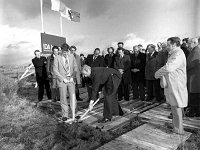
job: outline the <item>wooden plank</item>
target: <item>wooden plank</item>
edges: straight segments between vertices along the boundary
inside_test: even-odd
[[[121,117],[118,119],[114,121],[113,121],[110,123],[106,125],[104,125],[103,130],[105,131],[110,130],[114,131],[120,128],[124,128],[123,127],[128,125],[131,121],[132,119],[133,121],[133,118],[137,117],[137,115],[132,113],[130,113],[125,116]]]
[[[187,140],[191,134],[192,133],[186,132],[185,132],[184,136],[181,137],[177,134],[169,132],[166,132],[166,130],[163,130],[162,127],[149,124],[145,124],[131,131],[124,134],[113,141],[110,142],[104,145],[97,150],[109,150],[115,148],[116,148],[119,146],[121,150],[131,150],[134,148],[152,150],[176,150],[180,143],[181,143]],[[124,146],[120,146],[121,144]]]
[[[160,104],[157,103],[153,103],[149,105],[148,104],[144,104],[144,105],[140,107],[140,109],[138,109],[138,108],[133,110],[132,112],[135,113],[141,113],[147,110],[157,106]]]
[[[138,115],[141,117],[151,119],[158,119],[162,120],[166,122],[171,122],[171,119],[167,118],[169,117],[167,116],[157,114],[153,114],[145,112],[144,114]],[[200,120],[193,120],[195,119],[190,120],[189,118],[184,118],[183,123],[183,125],[187,127],[200,128]]]
[[[156,107],[141,114],[139,114],[139,117],[144,118],[151,120],[155,120],[155,119],[164,121],[165,122],[171,122],[171,119],[168,118],[169,114],[170,116],[171,111],[170,109],[166,110],[168,109],[161,110],[164,108],[166,108],[165,105],[166,107],[165,103],[164,105],[161,105]],[[196,128],[200,129],[200,120],[197,118],[192,118],[184,117],[183,121],[183,125],[186,127],[192,128]]]
[[[109,144],[106,144],[98,148],[97,150],[137,150],[138,148],[138,146],[137,145],[133,145],[125,141],[120,140],[116,139],[114,141],[113,139],[110,143],[109,141]]]

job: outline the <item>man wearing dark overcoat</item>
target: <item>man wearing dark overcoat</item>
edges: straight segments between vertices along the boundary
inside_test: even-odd
[[[103,67],[104,59],[100,54],[100,50],[99,48],[95,48],[94,53],[95,54],[89,55],[87,56],[85,64],[91,67],[91,68],[96,67]],[[88,95],[88,100],[92,99],[91,98],[92,89],[91,88],[91,80],[89,78],[85,78],[86,84]]]
[[[36,58],[32,59],[32,62],[35,68],[36,78],[36,79],[38,86],[38,100],[39,102],[42,101],[44,92],[44,87],[46,88],[46,92],[48,99],[51,99],[51,94],[49,82],[47,79],[47,75],[46,68],[47,61],[46,57],[42,56],[41,57],[41,52],[39,50],[35,50],[34,55],[35,53],[35,57]]]
[[[133,47],[133,49],[134,53],[130,55],[131,59],[131,69],[132,79],[133,95],[133,99],[140,98],[141,100],[145,100],[145,91],[144,87],[145,79],[145,69],[146,59],[146,55],[143,53],[139,52],[139,49],[137,45]]]
[[[129,101],[129,86],[131,82],[131,70],[130,72],[131,63],[130,56],[125,54],[124,53],[124,49],[122,48],[118,48],[117,50],[119,54],[119,55],[115,57],[114,66],[114,68],[118,70],[122,75],[122,79],[120,85],[118,89],[118,99],[119,101],[123,100],[123,96],[124,96],[124,100]]]
[[[198,42],[197,38],[192,38],[194,39],[189,39],[189,46],[191,50],[191,51],[187,59],[187,81],[189,97],[189,113],[185,115],[187,116],[190,117],[199,117],[200,115],[200,43],[198,46]]]
[[[92,93],[91,97],[90,104],[89,106],[93,106],[92,105],[96,99],[96,96],[101,88],[103,87],[105,89],[103,90],[104,96],[104,102],[103,119],[100,121],[104,123],[108,121],[111,121],[113,115],[123,115],[123,112],[116,98],[117,90],[121,80],[121,76],[120,72],[116,70],[111,68],[101,67],[94,67],[92,68],[86,65],[85,65],[82,70],[82,74],[85,76],[90,77],[92,82]],[[92,109],[92,107],[89,108]]]

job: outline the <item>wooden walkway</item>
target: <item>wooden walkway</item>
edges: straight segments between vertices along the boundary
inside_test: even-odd
[[[140,118],[142,118],[142,120],[146,122],[150,122],[156,124],[158,124],[162,122],[167,123],[171,123],[172,121],[172,119],[167,118],[170,116],[171,110],[169,106],[165,103],[163,104],[162,104],[147,111],[139,115]],[[184,117],[183,122],[184,127],[187,128],[195,128],[200,129],[200,117],[188,118],[190,117]]]
[[[159,103],[154,103],[142,101],[135,99],[136,100],[131,100],[132,99],[132,95],[130,95],[130,100],[131,101],[120,101],[120,104],[124,112],[124,115],[122,116],[115,116],[113,117],[111,122],[103,123],[105,124],[99,123],[97,121],[103,118],[103,103],[101,102],[95,106],[94,106],[93,110],[86,115],[83,119],[83,122],[89,125],[90,126],[99,128],[103,130],[106,130],[113,131],[128,125],[131,121],[137,117],[138,117],[138,113],[139,114],[157,106],[161,104]],[[84,99],[83,101],[78,101],[78,109],[79,111],[75,114],[81,116],[87,110],[88,106],[87,98],[88,100],[86,89],[81,87],[80,94],[81,92],[80,97]],[[60,107],[60,104],[56,102],[47,101],[43,101],[41,104],[41,105],[49,107]]]
[[[113,117],[112,121],[103,124],[98,122],[99,119],[102,119],[103,107],[103,103],[97,104],[89,114],[84,118],[83,122],[93,127],[97,127],[101,129],[101,130],[112,131],[122,128],[128,125],[133,120],[137,118],[144,122],[144,124],[136,128],[129,132],[124,134],[99,148],[97,150],[132,150],[136,149],[153,150],[175,150],[182,142],[182,144],[190,137],[191,133],[185,132],[184,136],[180,136],[172,132],[170,128],[171,124],[171,119],[167,118],[169,117],[171,111],[169,106],[165,103],[162,104],[158,103],[153,103],[137,100],[132,100],[132,95],[130,95],[130,101],[120,101],[120,104],[125,114],[122,116],[117,116]],[[86,110],[88,106],[87,97],[87,93],[85,88],[80,89],[80,97],[85,99],[79,103],[78,101],[78,106],[79,110],[76,115],[82,115]],[[184,118],[184,128],[200,128],[200,118]],[[47,102],[46,104],[55,106],[55,104],[51,102]],[[55,103],[59,107],[60,107],[58,103]]]
[[[169,132],[169,129],[168,129],[163,126],[158,126],[151,124],[147,123],[131,131],[126,133],[106,144],[97,149],[100,150],[173,150],[177,149],[180,144],[185,142],[189,137],[192,134],[188,132],[185,132],[184,136],[180,136],[174,133]]]

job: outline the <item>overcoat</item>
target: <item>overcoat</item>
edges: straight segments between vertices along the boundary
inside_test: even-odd
[[[76,54],[74,54],[75,60],[76,58],[77,69],[76,78],[76,82],[77,84],[81,84],[81,76],[80,78],[81,70],[81,65],[80,56]]]
[[[122,78],[124,82],[124,84],[130,84],[131,82],[131,72],[130,67],[131,69],[131,63],[130,56],[125,54],[124,54],[123,58],[119,59],[121,58],[118,56],[115,57],[114,64],[114,68],[118,70],[119,69],[123,69],[124,71],[123,76],[122,74]]]
[[[156,63],[156,57],[158,53],[156,50],[151,57],[151,53],[150,53],[146,55],[146,59],[145,74],[145,79],[148,80],[155,80],[154,75],[156,71],[156,65],[157,61]]]
[[[187,69],[188,85],[188,89],[189,93],[200,93],[200,48],[199,46],[195,46],[197,47],[194,47],[192,51],[190,53],[187,59]]]
[[[166,100],[171,106],[180,107],[186,107],[188,104],[188,97],[187,84],[186,65],[186,58],[184,52],[178,47],[169,52],[167,63],[155,73],[155,78],[160,78],[163,76],[165,77],[167,84],[167,85],[164,89],[165,97],[166,95]]]

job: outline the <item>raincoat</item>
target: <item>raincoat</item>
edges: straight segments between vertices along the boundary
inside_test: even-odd
[[[159,69],[155,74],[155,78],[161,78],[164,76],[167,85],[166,86],[164,89],[164,91],[166,98],[167,104],[168,102],[171,106],[180,107],[187,107],[188,103],[188,97],[187,84],[186,65],[186,59],[183,51],[178,47],[169,52],[168,59],[166,65]]]

